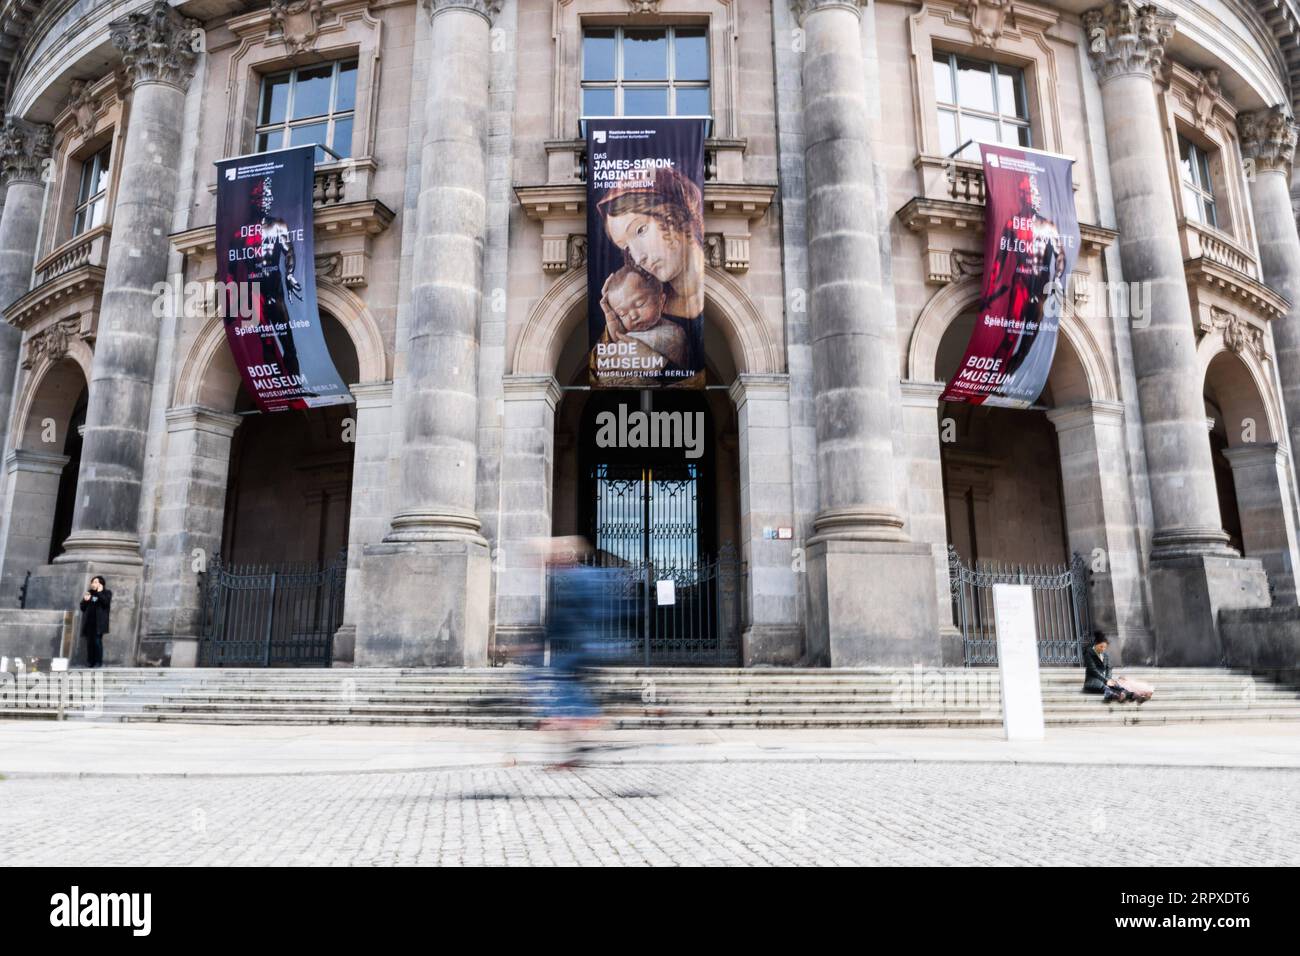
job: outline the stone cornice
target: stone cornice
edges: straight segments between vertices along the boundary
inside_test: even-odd
[[[984,228],[984,203],[914,197],[898,211],[897,216],[906,227],[915,232],[926,232],[935,228],[944,228],[970,235],[981,234]],[[1119,235],[1117,231],[1092,224],[1080,223],[1079,227],[1084,250],[1102,251],[1114,243]]]
[[[861,16],[861,9],[868,5],[869,0],[791,0],[791,9],[796,21],[801,24],[811,14],[827,8],[839,8],[849,10],[857,16]]]
[[[374,236],[384,231],[395,217],[395,213],[379,200],[367,200],[359,202],[316,206],[314,213],[315,234],[318,240],[327,238],[350,235]],[[173,247],[182,254],[191,255],[210,253],[216,249],[215,224],[197,227],[171,234],[169,238]]]
[[[421,4],[428,12],[432,19],[444,11],[456,9],[479,14],[490,24],[500,12],[501,0],[422,0]]]
[[[1156,76],[1160,73],[1163,63],[1165,47],[1174,34],[1175,17],[1150,4],[1140,5],[1132,0],[1112,0],[1103,6],[1086,12],[1082,17],[1091,61],[1102,83],[1117,76],[1130,75]]]
[[[514,192],[528,218],[541,221],[553,218],[584,219],[586,212],[586,187],[583,182],[532,186],[516,186]],[[752,221],[760,218],[765,214],[775,195],[776,186],[706,182],[704,189],[704,204],[706,213],[736,215]]]
[[[12,182],[41,183],[46,163],[50,156],[54,132],[50,125],[28,122],[15,117],[9,117],[0,130],[0,186]]]
[[[553,412],[557,408],[562,396],[562,390],[554,376],[546,374],[506,374],[502,380],[504,401],[521,401],[544,400]]]
[[[1255,171],[1281,171],[1289,175],[1300,130],[1294,122],[1289,109],[1283,105],[1277,105],[1269,109],[1239,114],[1237,120],[1243,158],[1254,165]]]
[[[165,412],[168,432],[191,431],[205,431],[225,437],[232,436],[243,419],[238,415],[199,405],[172,407]]]
[[[122,57],[124,68],[132,86],[154,82],[167,84],[185,90],[193,75],[197,61],[196,40],[201,34],[201,26],[197,21],[183,17],[163,0],[156,0],[146,11],[128,15],[110,25],[110,39]]]

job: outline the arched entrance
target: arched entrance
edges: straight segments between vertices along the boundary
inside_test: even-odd
[[[941,402],[939,406],[940,450],[944,484],[948,541],[968,565],[989,561],[1017,565],[1060,565],[1069,561],[1058,442],[1055,428],[1044,412],[1056,404],[1051,378],[1036,407],[1024,410]],[[972,311],[954,320],[943,335],[935,358],[934,379],[947,382],[959,367],[977,317]],[[1073,357],[1068,342],[1058,344],[1057,364],[1069,364]]]
[[[32,371],[19,398],[14,420],[21,428],[10,456],[5,508],[7,519],[3,532],[4,573],[0,585],[7,607],[19,604],[26,573],[49,563],[63,551],[63,543],[71,532],[82,444],[81,428],[85,421],[88,393],[86,371],[91,356],[70,348],[68,353],[54,362],[43,362]]]
[[[1265,398],[1267,375],[1253,358],[1222,346],[1219,342],[1209,342],[1208,362],[1203,354],[1205,371],[1204,398],[1222,523],[1232,546],[1246,556],[1261,559],[1267,572],[1275,603],[1295,603],[1296,524],[1289,489],[1293,480],[1290,458],[1277,441],[1276,419]]]
[[[231,446],[221,552],[228,563],[278,565],[326,566],[347,548],[351,502],[355,421],[353,406],[341,405],[260,415],[241,383],[234,410],[242,419]],[[322,326],[329,351],[344,382],[357,382],[358,360],[349,336],[334,316],[321,312]]]
[[[616,663],[735,665],[740,662],[743,590],[739,519],[738,437],[736,416],[723,379],[735,379],[729,361],[707,364],[705,390],[590,390],[586,383],[586,326],[577,323],[559,361],[565,387],[555,415],[554,503],[551,530],[554,536],[581,535],[595,548],[591,562],[611,569],[607,596],[617,625],[601,642],[605,658]],[[723,342],[717,332],[705,335],[706,354],[712,359]]]

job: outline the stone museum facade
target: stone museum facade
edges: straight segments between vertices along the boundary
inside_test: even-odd
[[[950,583],[961,568],[1069,578],[1126,663],[1217,665],[1241,635],[1296,627],[1299,506],[1293,449],[1300,419],[1300,250],[1292,169],[1300,79],[1299,0],[1039,0],[183,0],[1,0],[0,434],[0,654],[57,650],[89,574],[103,573],[115,595],[109,664],[252,662],[208,656],[219,584],[227,636],[264,627],[261,610],[240,618],[240,588],[271,593],[337,566],[339,572],[280,617],[289,631],[330,628],[322,664],[480,666],[533,644],[545,624],[547,585],[528,544],[543,536],[585,534],[601,549],[618,539],[673,572],[699,618],[682,640],[725,649],[712,663],[843,666],[961,664],[971,625]],[[584,116],[707,115],[705,197],[707,389],[625,394],[588,390]],[[326,341],[356,404],[261,415],[243,390],[214,307],[216,160],[306,142],[322,143],[315,174],[315,267]],[[973,139],[1070,155],[1082,244],[1048,388],[1028,411],[942,403],[939,394],[962,357],[980,299],[985,185]],[[592,420],[618,403],[704,414],[705,451],[690,464],[596,447]]]

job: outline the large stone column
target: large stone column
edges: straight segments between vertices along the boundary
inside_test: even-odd
[[[39,229],[46,164],[51,151],[52,127],[42,124],[32,124],[11,116],[0,130],[0,181],[5,193],[3,211],[0,215],[0,312],[29,291]],[[0,321],[0,449],[6,447],[12,394],[22,333],[7,323]]]
[[[193,47],[199,24],[178,14],[163,0],[156,0],[152,6],[111,23],[110,36],[122,59],[132,91],[97,330],[73,530],[63,552],[37,589],[48,606],[63,607],[85,588],[82,579],[93,573],[105,574],[114,593],[112,639],[106,642],[106,660],[127,658],[136,634],[142,569],[139,520],[143,469],[159,330],[154,313],[155,285],[166,280],[170,231],[182,157],[182,123],[187,87],[198,59]]]
[[[1238,123],[1242,153],[1249,167],[1248,179],[1264,282],[1291,303],[1287,315],[1271,324],[1275,345],[1290,447],[1295,448],[1300,431],[1300,237],[1292,211],[1289,186],[1298,130],[1287,106],[1276,106],[1268,110],[1239,114]]]
[[[190,667],[197,665],[204,595],[198,586],[200,573],[221,547],[232,440],[241,419],[235,415],[200,406],[186,406],[169,409],[166,416],[168,431],[152,576],[142,644],[145,658],[168,657],[171,666]]]
[[[808,547],[809,601],[808,654],[810,661],[834,665],[938,663],[939,655],[933,556],[928,548],[912,544],[904,532],[893,477],[891,381],[898,378],[897,346],[892,316],[882,305],[881,254],[867,105],[861,16],[865,0],[793,0],[803,31],[804,152],[808,221],[809,300],[817,437],[819,508]]]
[[[1090,568],[1090,603],[1093,628],[1106,632],[1123,661],[1129,665],[1152,663],[1155,648],[1146,621],[1133,505],[1130,498],[1124,441],[1124,409],[1121,402],[1092,401],[1050,410],[1046,413],[1056,430],[1059,448],[1062,491],[1069,547],[1083,556]]]
[[[411,294],[411,316],[403,399],[404,426],[398,510],[383,543],[367,548],[363,557],[363,602],[356,652],[356,664],[483,665],[487,660],[490,576],[488,549],[476,512],[478,323],[482,298],[482,259],[486,225],[486,166],[491,17],[499,10],[499,0],[424,0],[433,22]]]
[[[1120,256],[1125,280],[1144,284],[1148,308],[1142,324],[1130,328],[1153,512],[1153,535],[1150,573],[1157,657],[1162,664],[1214,664],[1219,660],[1217,613],[1221,607],[1268,605],[1267,582],[1260,563],[1237,557],[1222,529],[1205,418],[1202,375],[1197,364],[1193,317],[1186,285],[1179,232],[1164,145],[1164,124],[1155,99],[1153,73],[1161,67],[1165,45],[1173,36],[1174,18],[1149,5],[1141,6],[1129,0],[1115,0],[1083,15],[1089,55],[1099,77],[1118,227]]]
[[[737,411],[739,436],[740,532],[747,575],[749,621],[741,637],[743,666],[759,664],[786,666],[798,663],[804,656],[804,637],[798,609],[799,597],[791,540],[764,536],[765,528],[794,527],[794,503],[790,433],[789,382],[788,375],[741,373],[729,390]]]
[[[497,571],[495,653],[502,658],[520,660],[534,658],[542,640],[545,621],[546,579],[535,540],[551,536],[552,522],[555,413],[563,393],[552,375],[507,375],[504,381],[504,420],[500,485],[500,543],[495,563]]]

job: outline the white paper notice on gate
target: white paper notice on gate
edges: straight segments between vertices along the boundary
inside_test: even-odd
[[[1044,724],[1032,587],[1027,585],[995,584],[992,589],[1005,735],[1007,740],[1035,740],[1044,738]]]
[[[657,581],[657,605],[675,605],[675,582],[671,579]]]

